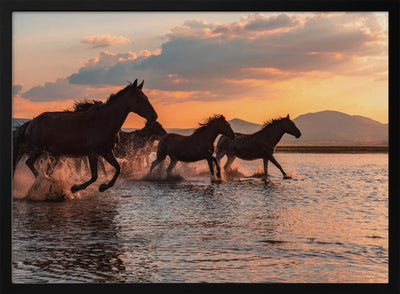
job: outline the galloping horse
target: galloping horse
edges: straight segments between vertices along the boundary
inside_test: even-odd
[[[84,111],[94,106],[98,106],[104,104],[104,102],[100,100],[91,99],[82,99],[84,100],[75,101],[74,106],[72,110],[67,109],[64,111],[71,112],[77,112]],[[61,160],[61,157],[54,157],[50,155],[46,151],[45,157],[47,162],[46,175],[52,175],[56,168],[59,164]],[[74,158],[75,164],[75,169],[77,172],[81,170],[82,161],[86,169],[88,169],[88,161],[86,157],[81,157],[79,158]],[[102,171],[104,175],[108,175],[107,174],[104,164],[104,160],[99,157],[98,160],[98,166]]]
[[[114,156],[117,158],[125,158],[131,160],[135,160],[139,162],[138,157],[142,154],[149,155],[151,152],[151,146],[155,140],[159,140],[162,136],[167,134],[160,123],[156,121],[148,121],[144,128],[130,132],[119,131],[115,139],[115,146],[113,150]],[[84,111],[94,106],[98,106],[104,104],[103,101],[91,99],[83,99],[85,100],[75,101],[73,110],[65,110],[75,112]],[[49,171],[54,170],[60,161],[60,157],[56,157],[47,169]],[[77,158],[75,161],[75,167],[78,172],[81,168],[82,158]],[[99,166],[106,176],[106,171],[103,162],[99,159]],[[82,160],[86,168],[88,168],[88,164],[86,160]]]
[[[285,179],[290,178],[284,171],[273,155],[274,149],[277,144],[285,133],[290,134],[298,138],[302,135],[300,131],[290,119],[288,114],[287,117],[275,119],[265,123],[261,130],[252,134],[247,134],[235,133],[235,139],[232,140],[224,135],[218,140],[216,154],[216,158],[219,163],[223,155],[227,155],[227,161],[224,167],[225,170],[228,170],[236,157],[246,160],[253,160],[263,158],[264,172],[267,176],[268,161],[271,161],[282,173]]]
[[[29,157],[26,162],[36,178],[38,173],[34,166],[35,161],[46,151],[53,156],[70,156],[75,157],[88,156],[91,172],[91,179],[79,185],[74,185],[70,188],[73,193],[85,188],[97,180],[97,165],[98,157],[101,156],[115,168],[115,174],[109,183],[104,183],[99,186],[99,191],[102,192],[113,186],[120,172],[120,167],[112,152],[114,147],[117,134],[129,113],[134,112],[150,121],[155,121],[158,116],[149,101],[146,95],[142,92],[143,82],[138,86],[136,80],[117,93],[110,96],[106,103],[93,106],[86,110],[75,112],[68,111],[56,112],[45,112],[18,128],[13,142],[13,170],[24,153],[28,153]]]
[[[214,141],[219,134],[223,134],[232,139],[234,138],[234,133],[229,123],[223,115],[216,115],[207,119],[204,123],[200,123],[200,127],[195,130],[192,135],[186,136],[172,133],[168,134],[162,138],[158,145],[157,152],[157,159],[151,163],[150,173],[154,167],[165,159],[168,154],[171,160],[167,170],[167,176],[170,176],[172,170],[177,163],[177,161],[189,162],[193,162],[205,159],[207,160],[211,174],[214,175],[213,161],[215,163],[217,170],[217,177],[221,178],[220,168],[216,159],[213,155],[214,151]]]
[[[139,161],[140,155],[145,155],[147,164],[149,164],[148,157],[151,152],[151,148],[156,140],[160,140],[167,133],[160,123],[154,121],[146,123],[145,127],[141,129],[130,132],[126,132],[122,131],[119,132],[119,141],[114,150],[114,155],[118,158],[126,158],[132,160]],[[140,162],[140,168],[142,163]]]

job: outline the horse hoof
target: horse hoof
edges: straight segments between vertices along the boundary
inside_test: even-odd
[[[222,183],[222,179],[220,178],[212,178],[211,181],[211,183],[219,184]]]
[[[107,184],[101,184],[99,187],[99,191],[102,192],[104,192],[107,188],[108,190],[108,188]]]
[[[282,178],[285,179],[292,179],[292,176],[290,175],[286,175]]]
[[[80,187],[76,185],[75,185],[71,187],[71,192],[74,193],[80,190]]]

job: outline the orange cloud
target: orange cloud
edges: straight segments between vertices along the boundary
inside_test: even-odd
[[[141,50],[140,54],[138,55],[141,57],[148,57],[152,55],[152,53],[148,50]]]
[[[162,53],[162,49],[159,48],[153,51],[153,55],[157,55],[156,56],[161,54]]]
[[[127,38],[123,36],[112,36],[108,34],[103,34],[101,35],[97,35],[87,36],[83,38],[81,42],[87,44],[89,44],[93,45],[92,48],[105,47],[118,43],[127,43],[131,41]]]
[[[114,65],[118,63],[124,62],[128,60],[134,60],[138,57],[137,56],[135,52],[119,53],[118,54],[105,51],[101,51],[103,52],[100,52],[100,56],[84,61],[85,68],[86,67],[90,68],[97,67],[109,67]]]

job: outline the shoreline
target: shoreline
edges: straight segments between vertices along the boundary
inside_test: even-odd
[[[389,153],[389,146],[276,146],[275,152],[288,153]]]
[[[389,153],[389,146],[317,146],[319,145],[311,146],[313,145],[307,146],[281,146],[277,145],[275,149],[275,153]],[[157,152],[157,146],[152,146],[152,152]]]

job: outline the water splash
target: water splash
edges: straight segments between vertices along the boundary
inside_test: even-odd
[[[50,200],[64,200],[85,197],[89,195],[98,195],[98,185],[109,181],[114,172],[114,168],[103,160],[104,170],[99,165],[98,180],[94,183],[85,189],[73,194],[69,191],[72,185],[82,183],[86,181],[90,178],[90,170],[86,159],[68,158],[62,158],[59,164],[49,172],[50,176],[46,174],[49,158],[43,158],[36,163],[39,175],[36,179],[24,162],[27,158],[23,158],[17,166],[13,183],[13,194],[14,198],[21,198],[39,201]],[[222,177],[222,181],[215,176],[211,176],[207,162],[204,160],[191,163],[178,162],[173,171],[171,176],[167,177],[166,170],[170,161],[168,157],[153,170],[152,173],[149,173],[151,163],[155,158],[154,152],[148,156],[143,154],[135,160],[117,158],[121,168],[121,174],[117,181],[116,186],[125,181],[134,180],[141,180],[155,182],[180,182],[186,180],[199,180],[214,183],[220,183],[224,181],[236,181],[250,176],[253,171],[248,169],[247,165],[238,160],[230,171],[226,171],[221,168]],[[257,171],[262,170],[258,167]],[[100,157],[99,161],[104,159]],[[78,160],[80,163],[78,167]]]
[[[81,159],[62,159],[58,165],[52,168],[51,176],[46,175],[47,165],[50,161],[49,158],[44,158],[38,161],[35,168],[38,170],[38,175],[36,179],[25,163],[24,157],[17,166],[15,172],[13,182],[13,197],[17,199],[23,199],[37,201],[60,201],[82,197],[80,192],[72,194],[70,189],[73,184],[80,183],[87,177],[85,174],[87,173],[84,168],[77,170],[76,167],[76,161]]]
[[[43,173],[40,173],[29,190],[25,198],[26,200],[43,201],[47,200],[54,201],[61,201],[69,199],[73,199],[74,197],[70,190],[70,185],[66,181],[49,177]]]

